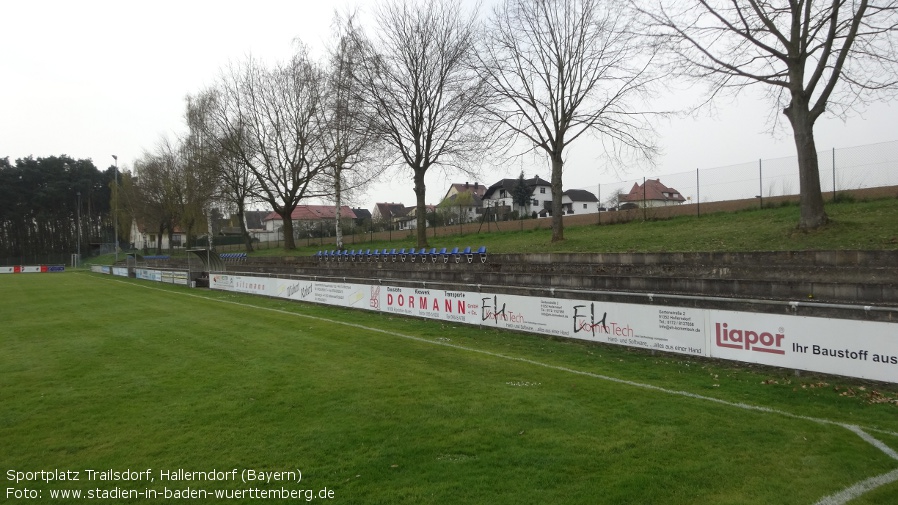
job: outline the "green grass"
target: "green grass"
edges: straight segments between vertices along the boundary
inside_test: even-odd
[[[661,220],[638,220],[620,224],[573,226],[565,228],[565,241],[551,243],[550,220],[541,220],[541,228],[534,230],[498,232],[494,231],[471,234],[447,234],[453,229],[439,229],[437,237],[429,231],[428,238],[432,246],[443,247],[487,246],[491,253],[516,253],[522,251],[563,252],[704,252],[830,250],[898,250],[898,198],[867,201],[842,200],[825,206],[832,222],[823,228],[812,232],[797,231],[799,207],[795,204],[734,212],[726,212]],[[394,240],[365,242],[368,236],[347,237],[345,241],[348,249],[410,248],[418,245],[410,232],[394,232]],[[312,255],[322,247],[318,244],[307,246],[305,241],[298,241],[296,251],[285,251],[282,247],[257,250],[253,256]],[[112,264],[113,256],[108,255],[87,260],[95,264]]]
[[[565,241],[551,243],[551,222],[543,219],[541,229],[523,231],[487,232],[463,235],[428,235],[431,245],[440,247],[487,246],[492,253],[511,253],[523,251],[558,252],[709,252],[811,250],[843,250],[850,249],[873,250],[898,248],[898,198],[881,200],[828,204],[826,208],[832,222],[822,229],[806,233],[797,231],[799,209],[797,204],[735,212],[722,212],[699,216],[678,217],[664,220],[638,220],[620,224],[573,226],[565,228]],[[399,240],[353,244],[347,239],[346,248],[396,248],[417,246],[413,237]],[[308,247],[299,242],[296,255],[314,254],[321,246]],[[256,255],[285,255],[283,248],[257,251]]]
[[[0,276],[0,301],[6,307],[0,333],[0,472],[58,469],[153,469],[157,483],[26,483],[42,493],[41,503],[85,503],[47,499],[49,489],[137,488],[332,489],[335,503],[441,503],[776,504],[813,503],[857,482],[896,469],[898,463],[842,426],[794,417],[803,416],[859,425],[893,449],[898,449],[898,404],[870,400],[896,398],[896,387],[809,375],[795,378],[775,370],[570,341],[227,293],[202,291],[85,273]],[[158,482],[159,469],[207,470],[218,469],[303,470],[303,482],[260,484]],[[898,496],[895,482],[862,497],[862,503],[894,503]],[[791,415],[739,408],[737,402],[772,409]],[[124,499],[115,503],[150,503],[165,500]]]

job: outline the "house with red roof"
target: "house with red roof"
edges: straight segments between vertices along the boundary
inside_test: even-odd
[[[386,226],[392,229],[400,229],[408,220],[408,216],[413,207],[407,207],[401,203],[380,202],[375,204],[375,207],[371,217],[373,222],[378,223],[382,226]]]
[[[625,205],[628,207],[657,207],[683,204],[687,200],[676,189],[668,187],[661,183],[659,179],[647,179],[643,185],[635,183],[629,193],[620,195],[619,201],[622,207]]]

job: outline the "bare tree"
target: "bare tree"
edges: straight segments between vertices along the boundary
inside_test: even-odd
[[[368,43],[366,56],[358,77],[364,88],[365,101],[376,113],[373,119],[376,132],[398,155],[398,160],[412,170],[417,209],[417,241],[419,246],[427,246],[426,223],[426,197],[425,174],[434,165],[458,168],[467,166],[480,155],[486,138],[484,124],[477,118],[478,106],[482,101],[483,83],[472,70],[472,59],[475,48],[475,14],[464,16],[459,2],[452,0],[435,0],[427,2],[414,2],[410,0],[388,0],[376,14],[378,40],[374,44]]]
[[[828,223],[821,190],[814,130],[815,121],[828,110],[841,118],[879,92],[894,90],[896,83],[896,63],[898,55],[894,38],[898,24],[898,1],[830,0],[826,2],[806,0],[694,0],[689,2],[660,0],[650,8],[642,8],[653,33],[666,39],[673,53],[672,63],[682,76],[709,84],[710,99],[723,92],[737,93],[755,83],[765,87],[766,95],[789,120],[797,151],[801,199],[799,228],[806,231]]]
[[[247,228],[246,221],[246,215],[247,205],[252,201],[252,195],[258,194],[259,190],[258,181],[244,163],[238,158],[231,155],[227,155],[228,151],[224,151],[225,155],[220,158],[219,170],[220,184],[220,197],[228,208],[235,209],[246,252],[254,251],[253,239]]]
[[[323,141],[332,153],[332,162],[323,173],[322,185],[321,192],[331,194],[335,203],[335,235],[338,246],[342,246],[342,205],[348,194],[367,186],[380,176],[385,167],[378,154],[378,138],[373,120],[375,115],[364,97],[364,90],[358,75],[364,56],[364,50],[360,43],[361,37],[355,23],[354,14],[349,14],[345,18],[337,17],[334,24],[337,28],[333,46],[329,50],[325,95],[321,111],[323,115],[321,120]]]
[[[563,240],[562,178],[566,147],[586,133],[598,136],[606,147],[606,152],[619,160],[625,155],[633,155],[651,161],[656,153],[647,114],[637,109],[657,77],[652,73],[653,51],[639,44],[640,39],[629,31],[630,18],[622,3],[608,0],[507,0],[495,9],[488,25],[480,54],[479,70],[490,85],[494,100],[488,106],[491,118],[501,126],[505,134],[523,138],[532,148],[546,152],[552,165],[551,183],[552,197],[552,242]]]
[[[134,165],[134,177],[123,180],[122,188],[127,206],[139,225],[152,228],[157,238],[156,251],[162,250],[162,236],[167,232],[170,238],[177,223],[177,199],[174,188],[175,174],[173,154],[170,142],[164,138],[157,146],[154,152],[145,151]]]
[[[258,180],[235,153],[240,152],[239,148],[231,147],[230,143],[239,141],[240,135],[229,137],[227,133],[218,129],[216,123],[211,116],[216,110],[220,96],[218,89],[207,89],[189,98],[188,106],[191,110],[193,128],[197,131],[193,134],[202,138],[202,144],[208,152],[207,156],[214,157],[214,171],[217,177],[217,201],[227,209],[236,209],[237,218],[247,253],[254,251],[253,242],[246,225],[246,209],[254,194],[259,192]]]
[[[251,59],[239,68],[232,68],[230,74],[223,76],[218,92],[217,105],[210,117],[221,136],[221,146],[229,157],[250,171],[256,179],[258,186],[253,186],[254,197],[267,203],[282,218],[285,249],[296,249],[291,215],[302,199],[321,196],[313,191],[315,180],[324,169],[332,163],[331,155],[322,140],[319,120],[324,79],[321,69],[309,59],[306,48],[301,46],[290,62],[268,69]]]
[[[204,231],[210,238],[213,231],[210,225],[212,204],[218,192],[218,180],[219,152],[217,142],[205,135],[205,109],[202,103],[196,101],[194,97],[188,96],[186,102],[185,118],[188,128],[187,135],[179,142],[179,161],[174,174],[177,178],[175,187],[179,205],[179,221],[187,235],[187,246],[193,245],[197,236]]]

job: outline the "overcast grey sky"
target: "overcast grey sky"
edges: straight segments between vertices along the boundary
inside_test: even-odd
[[[370,12],[373,0],[288,1],[158,0],[152,2],[31,0],[0,2],[0,69],[0,158],[41,157],[66,154],[75,158],[90,158],[101,171],[112,164],[116,153],[121,168],[129,169],[144,150],[152,150],[161,137],[183,133],[184,97],[212,83],[225,65],[249,55],[268,61],[286,60],[293,51],[293,40],[299,38],[320,55],[328,37],[334,11],[350,4]],[[774,137],[768,133],[769,106],[746,95],[735,103],[720,103],[718,115],[666,121],[658,124],[659,142],[665,153],[651,172],[639,167],[620,175],[625,180],[795,155],[794,146],[787,130]],[[898,140],[898,103],[877,103],[844,123],[831,117],[819,120],[815,137],[820,151]],[[573,144],[565,171],[565,188],[594,188],[597,184],[617,181],[619,174],[605,171],[599,157],[598,140],[586,137]],[[403,172],[376,186],[357,204],[370,209],[376,201],[415,202],[410,173]],[[519,171],[549,179],[550,170],[543,158],[529,156],[510,166],[492,167],[480,182],[489,184],[503,177],[516,177]],[[451,182],[465,182],[465,175],[446,176],[436,169],[428,176],[427,202],[438,203]],[[682,103],[682,93],[671,93],[672,103]]]

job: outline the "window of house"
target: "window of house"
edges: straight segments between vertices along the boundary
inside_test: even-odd
[[[545,192],[546,188],[545,187],[541,187],[539,188],[540,190],[540,194],[545,194],[546,190]]]
[[[583,205],[583,209],[587,209],[587,204],[584,203]]]
[[[500,198],[504,198],[506,197],[506,193],[505,190],[500,190]]]
[[[532,202],[532,206],[537,206],[539,205],[539,201],[537,199],[533,199]]]
[[[180,247],[181,245],[181,235],[177,234],[173,234],[172,237],[172,247]]]

